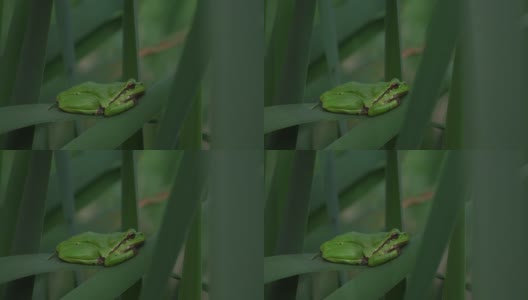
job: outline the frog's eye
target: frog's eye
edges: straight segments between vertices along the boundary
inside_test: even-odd
[[[391,83],[391,84],[390,88],[393,89],[395,89],[399,87],[399,83],[394,82],[396,83]]]
[[[134,239],[136,234],[133,232],[129,233],[128,232],[127,239]]]
[[[399,237],[399,233],[393,233],[390,238],[391,239],[397,239]]]
[[[135,87],[135,83],[131,82],[127,84],[127,88],[131,89]]]

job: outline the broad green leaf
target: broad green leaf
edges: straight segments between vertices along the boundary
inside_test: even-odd
[[[424,236],[422,244],[416,260],[416,265],[411,276],[405,298],[407,300],[417,300],[425,297],[433,279],[456,222],[458,214],[462,212],[466,196],[466,188],[467,172],[465,166],[464,158],[465,152],[459,151],[449,151],[446,157],[440,181],[437,188],[424,232]]]
[[[407,103],[408,97],[403,99],[403,104],[398,108],[384,114],[374,117],[368,117],[346,133],[345,135],[335,141],[324,149],[327,150],[367,149],[374,150],[379,149],[398,134],[403,122],[408,104]]]
[[[352,115],[331,113],[323,110],[318,106],[314,108],[315,103],[304,103],[300,104],[291,104],[271,106],[264,108],[264,134],[285,128],[297,125],[320,121],[341,120],[351,120],[358,121],[366,119],[366,117]]]
[[[398,138],[396,148],[401,149],[417,149],[420,145],[425,131],[428,127],[434,107],[440,94],[444,77],[458,37],[460,12],[461,2],[456,0],[447,0],[443,1],[437,1],[432,14],[425,43],[426,45],[420,65],[417,71],[413,86],[411,87],[409,96],[407,101],[409,106],[405,108],[406,116],[401,128],[401,133]]]
[[[36,125],[45,123],[66,121],[99,118],[104,118],[94,116],[66,113],[54,108],[50,109],[51,104],[27,104],[23,105],[17,105],[0,107],[0,118],[3,122],[0,122],[0,135],[14,130],[32,125]],[[19,116],[24,116],[23,118]]]
[[[65,263],[56,258],[48,259],[54,254],[50,253],[46,253],[44,254],[34,254],[0,257],[0,268],[3,272],[0,272],[0,284],[32,275],[54,272],[70,270],[97,269],[102,269],[105,267]]]

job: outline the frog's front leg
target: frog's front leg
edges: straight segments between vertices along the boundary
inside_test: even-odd
[[[72,99],[73,98],[63,97],[62,101],[57,101],[57,106],[62,110],[68,112],[74,113],[78,113],[92,115],[96,115],[100,114],[98,109],[99,105],[99,102],[97,98],[91,95],[83,95],[85,97]]]
[[[131,108],[135,105],[135,99],[131,99],[123,103],[116,105],[113,104],[109,106],[104,109],[104,115],[108,117],[118,114],[127,110]]]
[[[138,253],[135,249],[130,251],[126,251],[123,253],[115,253],[111,254],[105,258],[104,265],[107,266],[111,266],[119,264],[133,257]]]
[[[399,104],[399,100],[393,100],[388,103],[379,105],[375,105],[369,108],[368,113],[369,116],[374,116],[382,114],[398,106]]]
[[[399,256],[400,252],[400,250],[399,249],[395,249],[385,254],[378,254],[371,256],[368,260],[368,265],[372,267],[383,264]]]

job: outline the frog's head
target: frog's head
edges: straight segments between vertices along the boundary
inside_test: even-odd
[[[145,92],[145,88],[144,84],[134,79],[129,79],[129,80],[121,84],[123,84],[115,98],[110,103],[109,107],[115,107],[125,105],[127,102],[132,101],[137,105],[138,100]]]
[[[403,82],[398,79],[395,78],[390,81],[386,90],[382,96],[378,99],[377,104],[382,105],[386,105],[392,102],[397,102],[399,105],[400,99],[400,98],[407,94],[409,89],[407,83]]]
[[[125,84],[125,86],[121,98],[127,100],[136,100],[145,93],[145,87],[143,83],[135,80],[136,79],[129,79]]]
[[[379,97],[375,100],[371,106],[368,111],[368,115],[373,116],[381,114],[394,108],[398,106],[401,102],[401,98],[408,93],[409,88],[407,84],[397,79],[392,79],[388,84],[386,88]]]
[[[125,232],[125,236],[123,241],[119,248],[126,249],[133,249],[137,248],[142,245],[145,241],[145,237],[144,234],[133,229],[130,229]]]
[[[409,233],[399,231],[398,229],[392,229],[391,231],[387,233],[387,236],[385,240],[379,249],[380,253],[387,253],[395,249],[399,249],[406,245],[409,242],[410,238],[408,234]]]
[[[395,78],[390,81],[390,84],[389,89],[391,94],[394,95],[402,96],[408,93],[409,88],[407,83],[400,81],[401,80]]]

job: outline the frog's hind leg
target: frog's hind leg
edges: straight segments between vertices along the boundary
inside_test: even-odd
[[[323,109],[327,111],[335,113],[354,114],[359,115],[366,114],[366,113],[365,109],[361,101],[361,103],[359,104],[350,105],[338,106],[326,105],[324,102],[322,105]]]
[[[80,114],[93,115],[98,115],[98,116],[103,114],[101,108],[95,111],[93,109],[87,110],[78,109],[64,108],[59,108],[62,110],[67,112]]]
[[[63,246],[57,254],[58,257],[62,260],[70,263],[91,264],[96,265],[104,263],[100,259],[100,254],[96,246],[86,243],[80,243],[78,244],[74,244],[67,246]]]
[[[99,106],[99,102],[97,98],[90,94],[83,94],[83,98],[79,100],[74,101],[71,99],[64,99],[67,100],[71,100],[66,102],[57,100],[56,104],[60,110],[72,113],[76,113],[92,115],[95,114],[97,115],[97,111],[94,109]]]
[[[387,253],[379,255],[378,254],[371,256],[368,260],[368,265],[372,267],[383,264],[399,256],[401,250],[399,249],[395,249]]]
[[[336,263],[341,263],[357,265],[363,265],[368,263],[364,255],[362,248],[357,245],[352,243],[348,243],[340,242],[333,246],[327,248],[322,251],[322,256],[325,260]]]
[[[335,113],[354,114],[361,115],[366,113],[365,106],[363,101],[359,99],[347,99],[351,96],[344,94],[338,96],[334,96],[334,99],[330,100],[322,101],[322,108],[327,111]]]

